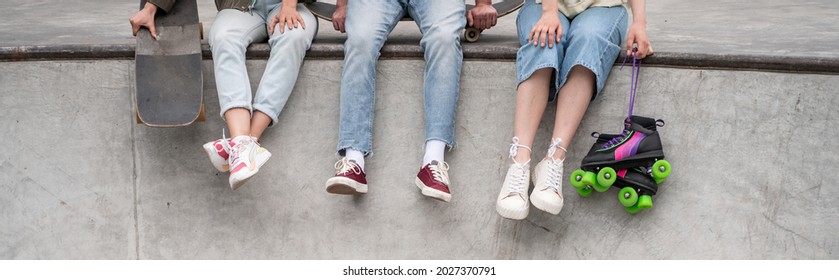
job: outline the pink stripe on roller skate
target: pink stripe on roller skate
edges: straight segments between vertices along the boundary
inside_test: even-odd
[[[618,171],[617,174],[620,178],[624,178],[627,172],[627,169],[622,169]]]
[[[636,154],[637,148],[642,140],[646,137],[643,133],[634,133],[632,137],[622,145],[615,150],[615,160],[621,160],[630,157]]]

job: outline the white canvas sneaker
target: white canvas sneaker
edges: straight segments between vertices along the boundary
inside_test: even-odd
[[[527,160],[524,164],[520,164],[514,160],[518,150],[521,148],[530,151],[530,148],[524,145],[520,145],[518,137],[513,137],[513,142],[510,149],[509,156],[513,161],[508,170],[496,203],[496,210],[499,215],[505,218],[517,220],[525,219],[529,213],[529,199],[527,194],[530,182],[530,160]]]
[[[530,199],[535,207],[543,211],[556,215],[559,213],[563,206],[564,201],[561,191],[561,182],[563,170],[562,161],[556,161],[552,159],[543,159],[535,168],[533,176],[534,189],[530,196]]]
[[[529,213],[529,200],[527,194],[530,178],[529,164],[521,165],[515,163],[510,165],[496,203],[496,210],[499,215],[505,218],[517,220],[525,219]]]
[[[548,157],[544,159],[536,166],[533,176],[534,189],[530,196],[530,199],[535,207],[550,214],[557,215],[562,209],[564,202],[563,196],[561,190],[561,183],[563,171],[563,160],[554,160],[553,157],[557,148],[561,149],[565,151],[563,147],[559,146],[563,141],[558,138],[553,140],[548,152]]]

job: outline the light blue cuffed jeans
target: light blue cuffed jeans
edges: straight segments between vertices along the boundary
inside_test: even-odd
[[[346,23],[347,39],[344,46],[345,56],[341,87],[339,142],[337,148],[339,154],[344,155],[344,149],[351,148],[368,155],[372,153],[372,132],[374,115],[376,66],[380,51],[389,34],[397,23],[407,14],[413,18],[423,34],[420,44],[423,49],[426,66],[424,76],[424,100],[426,127],[426,140],[441,140],[451,147],[455,145],[454,132],[454,125],[463,55],[460,44],[460,36],[466,24],[464,1],[447,0],[349,0]],[[387,94],[413,94],[407,93],[395,92]]]
[[[269,36],[268,23],[281,9],[281,0],[257,0],[251,12],[232,9],[224,9],[218,13],[209,34],[209,41],[212,51],[215,75],[222,119],[226,111],[235,108],[244,108],[250,111],[257,110],[272,118],[271,126],[275,124],[293,89],[306,53],[317,31],[318,24],[316,19],[303,4],[297,4],[297,10],[305,22],[306,28],[297,28],[280,33],[278,24],[273,34]],[[252,43],[265,41],[266,39],[271,49],[267,64],[255,96],[253,96],[246,67],[246,48]]]
[[[562,27],[561,41],[552,48],[537,46],[527,41],[530,31],[541,18],[542,14],[542,5],[537,3],[533,0],[528,0],[519,11],[517,18],[517,27],[520,45],[517,55],[517,84],[529,79],[535,71],[545,68],[553,68],[552,81],[549,92],[549,100],[554,101],[558,92],[565,83],[572,68],[579,65],[588,69],[594,73],[596,78],[596,87],[592,96],[593,100],[603,89],[610,73],[612,67],[621,51],[620,47],[626,36],[628,21],[628,11],[624,6],[606,7],[591,7],[569,20],[565,15],[557,11]]]

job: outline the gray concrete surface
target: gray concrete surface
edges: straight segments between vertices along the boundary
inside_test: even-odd
[[[275,155],[255,179],[238,192],[228,190],[226,174],[215,173],[199,146],[220,136],[222,127],[212,75],[204,75],[209,121],[180,129],[153,129],[132,123],[132,60],[0,62],[0,134],[8,136],[0,149],[0,259],[378,259],[836,259],[839,255],[837,190],[826,183],[839,169],[831,143],[838,135],[836,110],[839,76],[698,69],[644,68],[636,112],[665,119],[668,125],[661,129],[674,174],[664,185],[652,211],[634,216],[624,213],[611,192],[584,199],[565,186],[566,206],[557,218],[534,209],[526,222],[505,221],[494,213],[494,201],[504,173],[513,115],[514,65],[509,60],[469,61],[464,65],[457,134],[460,146],[446,157],[452,166],[453,202],[445,204],[423,198],[411,184],[422,154],[421,60],[387,60],[380,62],[374,156],[367,162],[371,193],[357,198],[328,195],[322,188],[335,160],[338,96],[341,62],[329,58],[306,61],[297,87],[278,125],[266,134],[263,143]],[[744,57],[743,62],[763,57],[784,58],[839,58],[835,45],[839,42],[838,9],[831,1],[703,1],[672,0],[648,2],[648,30],[657,52]],[[137,8],[136,1],[9,1],[0,2],[0,47],[28,45],[55,46],[76,44],[90,47],[134,44],[127,19]],[[565,165],[566,175],[573,171],[593,140],[586,136],[592,131],[617,132],[626,107],[629,70],[614,71],[601,98],[592,104],[574,142]],[[515,15],[510,15],[468,49],[515,49]],[[395,29],[384,52],[415,52],[420,35],[412,22],[402,22]],[[316,42],[326,56],[344,39],[323,20]],[[211,0],[199,0],[202,22],[210,28],[216,12]],[[547,116],[541,126],[536,152],[544,152],[553,118]],[[259,59],[249,62],[253,88],[266,63]],[[204,61],[206,73],[212,73],[211,61]]]
[[[665,52],[707,53],[725,55],[759,55],[801,57],[839,57],[839,51],[835,47],[839,41],[839,25],[835,24],[835,19],[839,17],[839,8],[834,1],[826,0],[787,1],[781,0],[744,1],[719,0],[703,1],[681,0],[647,1],[649,35],[656,51]],[[75,44],[134,44],[127,18],[138,8],[138,1],[107,1],[71,0],[58,3],[50,1],[7,0],[0,3],[0,46]],[[478,44],[507,45],[516,46],[515,14],[500,19],[498,26],[485,32],[484,37]],[[413,43],[419,41],[419,32],[412,22],[403,22],[398,25],[390,39],[390,43]],[[333,30],[328,22],[321,21],[317,42],[342,42],[343,36]],[[212,0],[199,0],[200,16],[206,27],[211,27],[216,12]]]
[[[451,167],[453,198],[449,205],[422,197],[412,183],[422,154],[421,60],[385,60],[380,63],[374,142],[376,153],[368,162],[370,193],[359,198],[326,194],[323,184],[334,170],[340,62],[335,60],[306,60],[298,84],[278,124],[265,135],[262,143],[275,155],[252,181],[236,192],[228,189],[226,174],[215,173],[199,146],[222,135],[213,75],[204,75],[209,120],[182,129],[154,129],[135,124],[131,110],[132,61],[0,62],[0,134],[6,136],[0,151],[0,259],[10,259],[578,259],[839,259],[839,189],[830,186],[831,175],[839,172],[833,140],[839,138],[835,108],[838,103],[839,76],[644,67],[635,112],[667,120],[660,132],[674,172],[659,194],[651,211],[634,216],[626,214],[616,200],[616,190],[581,199],[569,185],[564,185],[565,207],[558,217],[533,209],[526,222],[501,219],[494,211],[494,201],[503,179],[512,126],[514,79],[513,62],[473,61],[465,62],[457,124],[458,148],[446,155]],[[617,132],[625,112],[630,71],[615,69],[601,97],[592,104],[578,132],[565,165],[566,175],[573,171],[593,141],[588,135],[592,131]],[[554,110],[549,108],[540,129],[535,153],[544,153]],[[266,62],[255,60],[248,62],[254,88]],[[213,71],[211,62],[205,61],[205,72]]]

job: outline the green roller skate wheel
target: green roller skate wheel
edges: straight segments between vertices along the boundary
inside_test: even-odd
[[[599,192],[603,192],[607,191],[610,187],[610,184],[609,186],[605,186],[599,183],[600,179],[599,177],[600,171],[596,174],[592,172],[587,172],[587,175],[591,176],[591,180],[592,182],[588,185],[592,187],[593,187],[595,191]]]
[[[641,211],[641,209],[636,205],[632,205],[634,206],[624,207],[625,211],[631,214],[635,214]]]
[[[595,173],[586,171],[583,175],[582,178],[581,182],[585,185],[588,186],[594,186],[596,183],[596,175]]]
[[[638,198],[637,206],[641,209],[647,209],[652,208],[653,204],[653,202],[651,196],[647,195],[642,195]]]
[[[581,188],[576,188],[577,193],[582,197],[588,197],[592,194],[594,190],[592,187],[588,186],[585,186]]]
[[[653,164],[652,169],[652,175],[658,184],[659,183],[669,176],[671,172],[671,166],[668,161],[664,160],[658,160]]]
[[[598,175],[593,172],[585,172],[582,177],[582,181],[586,187],[592,188],[596,191],[598,192],[602,192],[606,191],[610,187],[604,187],[598,183],[597,176]]]
[[[635,205],[638,201],[638,195],[635,189],[631,187],[626,187],[622,188],[618,195],[618,199],[621,204],[625,207],[629,207]]]
[[[664,178],[654,178],[656,177],[653,178],[655,182],[657,185],[662,183],[664,180]]]
[[[576,189],[580,189],[586,187],[586,185],[582,180],[586,172],[582,170],[578,169],[571,173],[571,174],[569,179],[571,183]]]
[[[617,176],[616,172],[613,168],[609,167],[604,167],[598,172],[597,177],[597,183],[607,189],[611,186],[613,185],[617,178]]]

